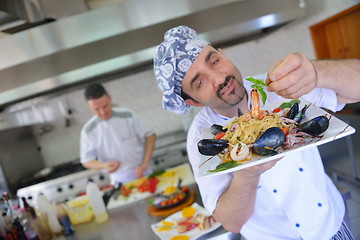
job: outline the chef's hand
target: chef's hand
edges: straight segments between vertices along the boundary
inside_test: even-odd
[[[317,86],[317,75],[316,70],[311,60],[310,60],[302,53],[294,53],[289,55],[284,59],[280,61],[273,66],[268,73],[268,77],[266,83],[270,86],[268,86],[267,90],[275,93],[285,98],[295,99],[309,92]]]
[[[120,166],[120,161],[115,161],[111,162],[105,162],[105,170],[110,173],[111,173],[117,170]]]
[[[141,165],[137,165],[135,168],[135,174],[137,178],[139,178],[143,177],[143,175],[146,170],[148,166],[144,164],[139,164]]]
[[[256,178],[260,176],[261,174],[270,169],[280,160],[284,157],[282,157],[270,161],[268,162],[263,163],[247,168],[237,171],[234,173],[239,173],[246,177],[247,178]]]

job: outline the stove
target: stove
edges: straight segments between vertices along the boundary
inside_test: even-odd
[[[87,182],[91,179],[101,188],[108,186],[111,184],[109,175],[106,173],[99,170],[91,170],[83,168],[79,160],[69,162],[53,167],[51,173],[45,176],[27,179],[22,188],[18,189],[17,194],[18,197],[25,197],[30,204],[35,204],[36,198],[41,191],[50,201],[56,202],[60,202],[68,200],[86,191]],[[153,171],[170,168],[188,162],[186,147],[186,133],[183,131],[179,131],[160,136],[157,139],[150,166]]]
[[[96,183],[100,188],[105,187],[110,185],[110,179],[108,174],[103,172],[99,170],[83,170],[73,173],[67,174],[61,177],[59,172],[57,173],[58,177],[48,180],[32,185],[18,189],[17,194],[17,198],[25,197],[32,206],[36,203],[36,199],[39,193],[43,193],[51,202],[62,202],[68,200],[85,192],[87,183],[90,179],[91,180]]]

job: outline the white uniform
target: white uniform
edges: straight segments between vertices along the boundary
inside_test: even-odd
[[[96,159],[101,162],[120,161],[120,166],[118,170],[110,174],[112,183],[119,182],[127,182],[136,179],[134,167],[140,164],[143,160],[145,148],[145,138],[155,133],[139,118],[135,112],[129,109],[121,108],[112,108],[112,116],[107,120],[100,120],[97,116],[93,116],[83,127],[81,133],[81,138],[80,155],[82,163]],[[150,169],[149,168],[147,172],[148,174]]]
[[[342,223],[345,211],[343,199],[333,183],[324,171],[321,158],[317,148],[313,147],[297,153],[288,155],[281,160],[272,168],[261,175],[257,191],[253,214],[239,232],[248,240],[268,240],[303,239],[307,240],[330,239],[339,229]],[[232,174],[225,174],[201,179],[197,178],[198,167],[201,161],[197,148],[197,144],[201,139],[201,129],[210,127],[213,123],[219,124],[228,118],[216,114],[210,107],[204,107],[196,116],[189,130],[187,146],[190,161],[195,175],[195,179],[199,187],[204,205],[210,213],[214,211],[219,197],[228,187],[232,178]],[[333,111],[337,111],[343,108],[344,104],[337,104],[336,93],[330,90],[317,88],[303,97],[317,106],[326,108]],[[283,100],[283,98],[273,93],[267,93],[269,104]],[[251,82],[244,80],[245,87],[249,94]],[[265,79],[266,75],[260,75],[255,77]],[[250,109],[250,98],[248,105]]]

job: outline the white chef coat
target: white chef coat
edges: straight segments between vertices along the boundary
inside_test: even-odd
[[[317,148],[313,147],[297,153],[288,155],[281,160],[272,168],[261,175],[256,196],[253,214],[243,226],[240,232],[247,240],[267,240],[304,239],[308,240],[329,239],[338,231],[342,223],[345,211],[344,203],[340,194],[333,183],[324,171],[320,155]],[[232,173],[209,177],[201,179],[197,178],[198,168],[201,162],[201,156],[197,149],[197,143],[202,139],[201,134],[203,128],[207,128],[214,124],[219,124],[228,118],[216,114],[210,107],[204,107],[196,116],[189,130],[187,146],[188,153],[196,181],[199,187],[204,205],[210,213],[214,211],[219,197],[228,187],[232,178]],[[343,108],[345,104],[338,104],[335,91],[317,88],[303,97],[317,106],[326,108],[332,111],[337,111]],[[278,102],[285,99],[273,93],[267,93],[267,104]],[[248,92],[251,90],[250,83],[244,79],[244,85]],[[259,75],[254,77],[265,79],[267,75]],[[248,104],[250,110],[250,98]]]
[[[112,108],[112,116],[107,120],[101,120],[96,115],[89,119],[83,127],[81,131],[80,158],[82,163],[96,159],[101,162],[120,161],[120,166],[118,170],[110,174],[112,183],[119,182],[126,182],[136,179],[134,167],[142,163],[145,149],[145,138],[153,134],[154,133],[138,116],[134,111],[124,108]],[[149,168],[147,172],[148,174],[150,169]]]

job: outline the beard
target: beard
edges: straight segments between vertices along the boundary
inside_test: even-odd
[[[220,84],[218,89],[216,93],[218,98],[220,99],[229,106],[233,107],[234,106],[238,105],[245,97],[247,93],[241,82],[238,81],[234,76],[230,75],[226,77],[224,83]],[[221,97],[221,92],[223,88],[227,86],[230,80],[234,79],[234,88],[230,93],[230,94],[226,96],[226,100],[222,95]]]

